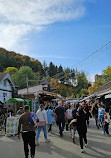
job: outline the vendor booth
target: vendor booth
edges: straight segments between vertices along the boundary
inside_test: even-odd
[[[7,101],[8,102],[13,102],[14,108],[14,116],[7,117],[6,126],[6,135],[9,136],[9,135],[13,135],[13,136],[18,133],[18,126],[19,120],[19,116],[16,115],[17,109],[17,103],[22,103],[22,107],[24,104],[24,100],[20,98],[12,98]],[[7,107],[7,114],[8,112],[8,105]]]

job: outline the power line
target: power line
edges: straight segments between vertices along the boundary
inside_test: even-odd
[[[92,60],[91,62],[87,62],[86,64],[82,66],[81,64],[80,67],[84,67],[89,64],[97,60],[99,60],[97,59],[102,57],[108,53],[111,52],[111,50],[108,52],[106,52],[100,55],[98,58]]]
[[[75,66],[87,59],[91,56],[98,52],[99,51],[103,48],[110,44],[111,42],[110,40],[109,42],[105,44],[95,51],[89,55],[85,58],[80,61],[76,64],[73,66]]]
[[[78,65],[80,65],[80,63],[84,61],[90,57],[98,52],[108,45],[111,44],[111,41],[108,42],[95,51],[80,61],[74,65],[74,67]],[[64,74],[64,72],[60,72],[62,73],[58,73],[57,76]],[[50,78],[53,78],[57,75],[55,75]]]

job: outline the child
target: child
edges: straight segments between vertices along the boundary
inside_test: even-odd
[[[104,116],[103,127],[104,131],[104,135],[105,133],[109,135],[109,125],[110,121],[108,119],[106,113]]]

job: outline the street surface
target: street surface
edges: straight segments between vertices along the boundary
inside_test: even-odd
[[[72,141],[71,137],[69,133],[69,132],[64,131],[64,135],[63,138],[60,137],[58,132],[58,128],[56,127],[53,128],[53,134],[51,134],[48,138],[52,141],[49,143],[45,143],[45,141],[43,137],[43,133],[42,131],[40,137],[39,142],[39,146],[36,146],[36,153],[35,158],[111,158],[111,136],[105,136],[101,134],[101,129],[98,130],[95,125],[94,119],[91,119],[90,122],[90,127],[88,128],[88,132],[87,136],[88,140],[88,148],[84,148],[85,153],[81,153],[78,139],[78,135],[76,132],[76,144],[73,144]],[[16,136],[14,137],[10,137],[0,136],[0,158],[24,158],[23,144],[22,140],[23,139],[17,140]],[[110,133],[111,135],[111,131],[110,129]]]

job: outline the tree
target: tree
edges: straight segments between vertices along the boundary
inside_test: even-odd
[[[43,70],[46,77],[48,73],[48,67],[46,62],[44,60],[43,65]]]
[[[76,91],[78,95],[80,93],[82,89],[88,89],[89,83],[86,76],[84,72],[80,72],[82,73],[78,73],[77,78],[78,86],[77,84]]]
[[[88,95],[88,90],[86,89],[82,89],[80,93],[79,92],[79,97],[82,97],[80,96],[84,97]]]
[[[18,69],[14,67],[7,67],[5,71],[4,70],[5,73],[9,72],[12,78],[15,74],[16,73],[18,72]]]
[[[33,79],[34,78],[34,74],[31,68],[27,66],[22,66],[14,76],[14,80],[19,87],[19,89],[26,88],[27,86],[26,81],[26,77],[28,77],[28,79]]]
[[[56,71],[55,65],[51,62],[50,61],[48,73],[50,77],[54,76],[56,73],[55,69]]]
[[[104,71],[103,69],[102,78],[104,81],[105,82],[111,81],[111,66],[108,66]]]

